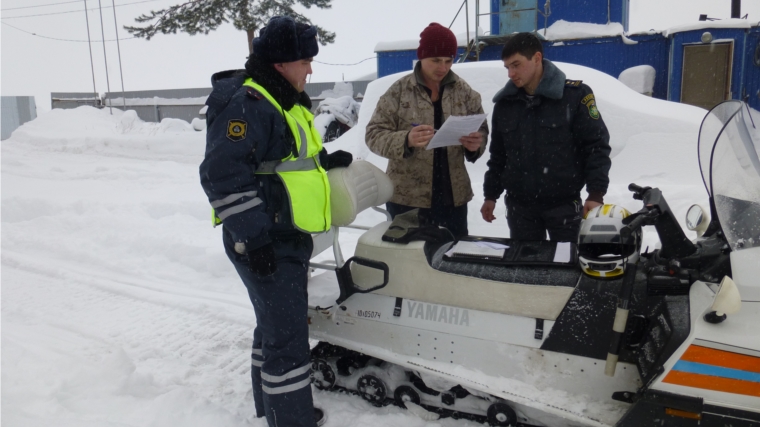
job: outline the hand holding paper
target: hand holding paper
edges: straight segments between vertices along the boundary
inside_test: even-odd
[[[486,113],[467,116],[450,116],[443,124],[432,139],[427,145],[426,149],[429,150],[435,148],[458,145],[462,145],[459,138],[466,137],[470,137],[471,134],[477,132],[486,117]]]
[[[482,145],[483,139],[483,135],[479,132],[473,132],[466,136],[461,137],[458,141],[462,144],[466,150],[473,152],[478,150]]]

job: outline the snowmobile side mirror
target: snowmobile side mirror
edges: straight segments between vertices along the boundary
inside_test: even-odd
[[[724,276],[710,310],[704,317],[705,321],[716,324],[722,322],[727,318],[726,314],[734,314],[740,311],[741,307],[741,298],[737,287],[734,281],[729,276]]]
[[[710,222],[710,217],[706,210],[701,206],[697,204],[693,204],[687,211],[685,220],[687,228],[688,229],[696,232],[698,237],[702,237],[707,229]]]
[[[379,261],[371,260],[366,258],[354,256],[348,259],[343,266],[335,269],[340,290],[340,294],[335,303],[339,305],[355,293],[369,293],[382,288],[388,284],[389,278],[389,269],[386,263]],[[372,286],[365,288],[358,285],[354,282],[351,271],[351,266],[353,263],[373,269],[379,270],[383,272],[383,281],[381,284]]]

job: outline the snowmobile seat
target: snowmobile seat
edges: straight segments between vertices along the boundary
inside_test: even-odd
[[[359,213],[368,208],[385,204],[393,195],[393,184],[389,177],[380,169],[368,162],[360,160],[354,160],[348,167],[331,169],[328,173],[328,177],[330,185],[331,223],[333,227],[347,226],[353,222]],[[334,237],[334,229],[329,232],[313,235],[314,248],[312,254],[312,258],[332,246]]]
[[[360,237],[354,255],[387,263],[390,271],[388,284],[374,293],[436,304],[550,320],[556,320],[570,298],[581,277],[580,269],[576,267],[529,264],[495,265],[491,264],[445,261],[443,255],[450,245],[449,243],[426,249],[427,243],[423,241],[415,241],[405,244],[383,241],[382,237],[391,223],[385,222],[375,226]],[[379,271],[358,265],[353,265],[351,270],[354,281],[360,286],[378,283]]]
[[[359,213],[366,209],[386,203],[393,196],[393,184],[389,177],[381,170],[367,161],[355,160],[348,167],[331,169],[328,173],[331,194],[330,195],[332,225],[337,227],[349,225],[354,221]]]

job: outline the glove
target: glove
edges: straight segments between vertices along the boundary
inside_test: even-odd
[[[274,250],[272,244],[268,242],[268,244],[247,253],[248,257],[249,266],[253,272],[261,276],[271,276],[277,269],[277,267]]]
[[[350,153],[342,150],[338,150],[330,154],[327,154],[325,163],[324,168],[328,170],[339,167],[347,167],[351,164],[353,160],[353,155]]]

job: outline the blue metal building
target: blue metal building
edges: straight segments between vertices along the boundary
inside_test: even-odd
[[[628,31],[628,22],[629,0],[554,0],[546,1],[542,4],[536,0],[491,0],[490,4],[491,10],[490,17],[491,35],[502,35],[517,32],[531,31],[550,26],[559,20],[600,24],[606,24],[610,22],[622,23],[626,31]]]
[[[719,28],[725,25],[706,23],[697,29],[689,29],[677,32],[623,36],[544,41],[545,57],[553,61],[573,63],[594,68],[617,78],[623,70],[640,65],[651,65],[656,71],[653,97],[696,105],[708,108],[723,99],[744,99],[754,108],[760,109],[760,26],[735,25],[742,28]],[[550,14],[544,18],[547,8],[539,9],[539,3],[546,0],[491,0],[491,12],[483,15],[488,16],[492,35],[480,37],[481,47],[477,53],[478,60],[499,60],[504,35],[519,31],[539,30],[560,20],[575,22],[602,24],[618,21],[627,29],[628,11],[628,0],[551,0]],[[416,49],[377,52],[378,77],[411,69],[416,58]],[[464,58],[468,48],[459,47],[460,58]],[[469,54],[466,60],[472,60],[474,55]]]

